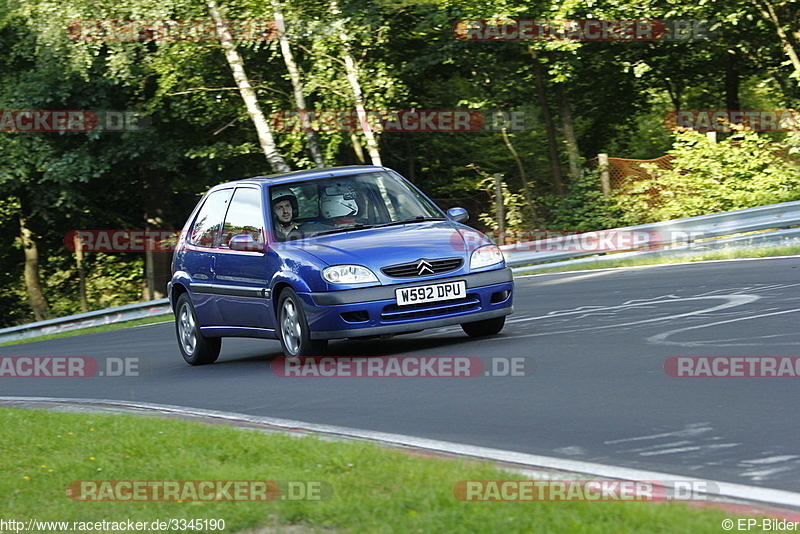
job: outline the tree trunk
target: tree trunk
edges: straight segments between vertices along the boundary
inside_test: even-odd
[[[551,167],[553,184],[556,192],[559,196],[563,196],[565,192],[563,184],[563,179],[559,163],[558,147],[555,128],[547,99],[544,76],[537,51],[532,47],[527,48],[533,60],[533,67],[536,87],[548,141],[548,155]]]
[[[244,102],[248,113],[256,129],[259,141],[268,162],[275,172],[290,172],[290,168],[278,151],[270,125],[266,120],[258,102],[256,95],[245,72],[242,58],[232,41],[232,37],[225,26],[217,4],[215,0],[206,0],[211,16],[215,22],[220,43],[223,49],[228,63],[232,71],[233,76]]]
[[[559,103],[560,114],[569,162],[570,173],[573,180],[576,181],[580,179],[580,153],[577,139],[574,128],[574,124],[569,99],[562,84],[556,84],[556,91]]]
[[[413,183],[416,181],[415,166],[415,162],[413,148],[410,135],[403,138],[405,139],[404,143],[406,151],[407,156],[407,165],[406,178]]]
[[[726,109],[731,110],[741,110],[741,106],[739,98],[739,91],[740,81],[738,65],[738,58],[737,51],[733,48],[726,50],[725,59],[725,89]]]
[[[793,43],[794,37],[786,32],[773,6],[769,0],[752,0],[753,5],[758,9],[763,17],[771,22],[775,27],[775,29],[785,53],[792,63],[796,76],[800,76],[800,58],[798,55]]]
[[[84,254],[82,246],[82,242],[78,234],[76,233],[73,240],[75,251],[76,264],[79,280],[79,287],[78,294],[81,310],[84,313],[88,312],[88,302],[86,288],[86,279],[84,265]]]
[[[354,152],[360,164],[365,165],[366,161],[361,142],[358,136],[355,132],[350,132],[350,137],[353,147]]]
[[[353,100],[359,120],[360,125],[366,141],[367,150],[373,165],[382,166],[377,139],[368,122],[363,94],[359,79],[359,71],[358,66],[352,54],[349,44],[350,39],[347,33],[342,20],[339,17],[334,23],[334,27],[343,46],[343,55],[342,59],[344,63],[346,76],[351,88]],[[337,0],[331,0],[331,11],[336,17],[341,15]]]
[[[521,159],[514,147],[507,133],[507,130],[504,126],[501,131],[505,144],[507,148],[514,158],[517,165],[522,185],[522,189],[526,202],[530,216],[535,220],[537,218],[534,203],[528,182],[526,173]]]
[[[503,176],[500,172],[493,175],[495,194],[496,224],[498,228],[498,235],[497,242],[500,246],[505,244],[505,211],[503,189]]]
[[[324,156],[320,147],[319,138],[316,132],[311,130],[308,116],[304,113],[307,109],[300,72],[292,52],[288,38],[286,37],[284,20],[278,0],[271,0],[272,8],[279,34],[278,38],[282,54],[291,82],[296,105],[301,116],[301,121],[310,153],[314,162],[317,167],[321,168],[325,166]]]
[[[682,103],[683,87],[681,82],[676,82],[668,77],[664,79],[665,81],[666,88],[675,111],[680,110]]]
[[[32,231],[28,228],[27,223],[26,208],[24,200],[20,199],[22,206],[19,214],[20,236],[19,238],[23,248],[25,260],[24,267],[24,280],[28,299],[36,321],[41,321],[49,318],[49,307],[43,293],[39,270],[39,256],[35,236]]]
[[[158,250],[154,241],[145,239],[145,282],[143,294],[143,300],[153,300],[165,297],[167,284],[172,276],[170,267],[171,253],[164,251]],[[164,190],[164,180],[156,172],[142,167],[140,171],[143,191],[143,216],[146,232],[163,229],[165,214],[168,210],[164,203],[168,196]]]

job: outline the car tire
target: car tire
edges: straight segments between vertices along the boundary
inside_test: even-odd
[[[180,350],[185,361],[192,366],[214,363],[218,358],[221,348],[221,338],[207,338],[201,334],[195,311],[188,293],[182,293],[177,301],[175,318],[176,334]]]
[[[280,292],[278,304],[277,324],[278,336],[286,356],[291,357],[324,355],[329,340],[312,340],[310,336],[310,329],[307,322],[302,303],[295,291],[289,287]]]
[[[504,327],[506,316],[502,316],[500,317],[467,323],[462,323],[461,326],[464,332],[471,337],[480,337],[498,334]]]

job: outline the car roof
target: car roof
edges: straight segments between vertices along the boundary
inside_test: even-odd
[[[367,172],[385,171],[390,170],[384,167],[368,165],[347,166],[308,170],[295,171],[287,173],[281,173],[238,180],[218,185],[249,184],[255,183],[260,184],[275,185],[284,184],[325,177],[332,177],[359,174]]]

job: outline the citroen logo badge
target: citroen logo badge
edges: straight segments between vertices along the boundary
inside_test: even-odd
[[[421,276],[425,274],[434,274],[434,271],[430,263],[423,259],[420,259],[416,266],[418,273]]]

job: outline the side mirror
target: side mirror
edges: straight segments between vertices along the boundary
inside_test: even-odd
[[[231,237],[229,244],[230,250],[264,252],[264,245],[258,242],[249,234],[239,234]]]
[[[459,207],[454,207],[447,210],[447,217],[455,222],[462,223],[466,222],[469,218],[469,215],[466,209]]]

